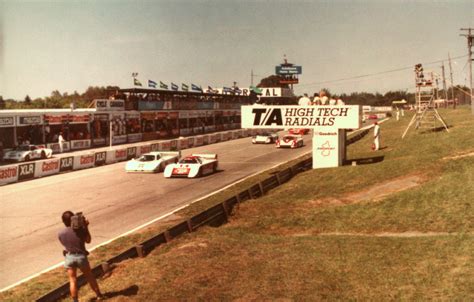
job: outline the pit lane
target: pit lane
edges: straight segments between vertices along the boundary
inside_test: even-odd
[[[297,149],[277,149],[272,145],[251,145],[251,138],[246,138],[184,150],[182,156],[192,153],[218,153],[220,173],[196,179],[165,179],[162,174],[128,174],[124,172],[125,162],[64,174],[55,175],[31,181],[0,187],[1,205],[1,226],[0,237],[2,244],[0,255],[0,288],[3,288],[62,261],[61,247],[57,239],[57,232],[63,226],[59,218],[64,210],[83,211],[91,223],[90,227],[93,239],[91,247],[96,246],[166,213],[178,208],[247,176],[295,158],[311,150],[311,135],[305,135],[305,147]]]

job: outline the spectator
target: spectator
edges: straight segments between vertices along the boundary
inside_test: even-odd
[[[333,105],[332,106],[336,105],[336,100],[333,98],[332,97],[329,101],[329,105]]]
[[[307,106],[311,105],[311,101],[306,93],[305,92],[304,96],[299,99],[298,104],[300,106]]]
[[[336,104],[341,106],[345,105],[344,101],[340,98],[339,99],[338,97],[337,102]]]
[[[63,145],[65,141],[64,137],[63,136],[63,132],[60,132],[58,137],[58,141],[60,150],[60,153],[63,153]]]

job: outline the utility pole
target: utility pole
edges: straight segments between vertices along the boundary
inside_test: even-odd
[[[450,73],[451,91],[452,98],[453,104],[453,109],[456,109],[456,102],[454,98],[454,87],[453,78],[452,65],[449,51],[448,53],[449,63]]]
[[[474,30],[473,28],[461,28],[460,30],[469,32],[467,33],[469,34],[461,34],[461,36],[465,36],[467,38],[468,46],[468,50],[469,76],[470,93],[471,105],[471,111],[474,116],[474,106],[473,89],[472,84],[473,86],[472,79],[472,47],[474,35],[472,33]]]
[[[444,61],[442,63],[442,73],[443,83],[443,87],[445,103],[445,108],[447,108],[447,104],[448,100],[447,97],[447,92],[446,88],[447,89],[445,74],[445,70]]]

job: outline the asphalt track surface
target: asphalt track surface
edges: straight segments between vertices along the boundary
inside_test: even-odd
[[[125,162],[56,175],[0,187],[0,237],[1,241],[0,258],[0,290],[63,261],[62,248],[57,239],[57,232],[63,227],[60,217],[65,210],[82,211],[89,220],[92,237],[92,243],[86,248],[90,249],[135,228],[241,179],[297,157],[311,151],[312,146],[310,133],[304,137],[305,147],[296,149],[278,149],[273,145],[251,145],[251,138],[245,138],[189,149],[181,151],[183,156],[193,153],[218,153],[220,172],[196,179],[165,179],[162,174],[127,174],[124,170]]]

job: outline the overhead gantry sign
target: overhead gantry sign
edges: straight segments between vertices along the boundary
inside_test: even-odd
[[[242,106],[242,128],[272,129],[291,128],[295,129],[302,128],[313,128],[313,168],[337,167],[342,165],[346,153],[345,134],[345,129],[358,129],[361,125],[361,108],[359,105],[329,106],[271,106],[254,105],[250,106]]]

